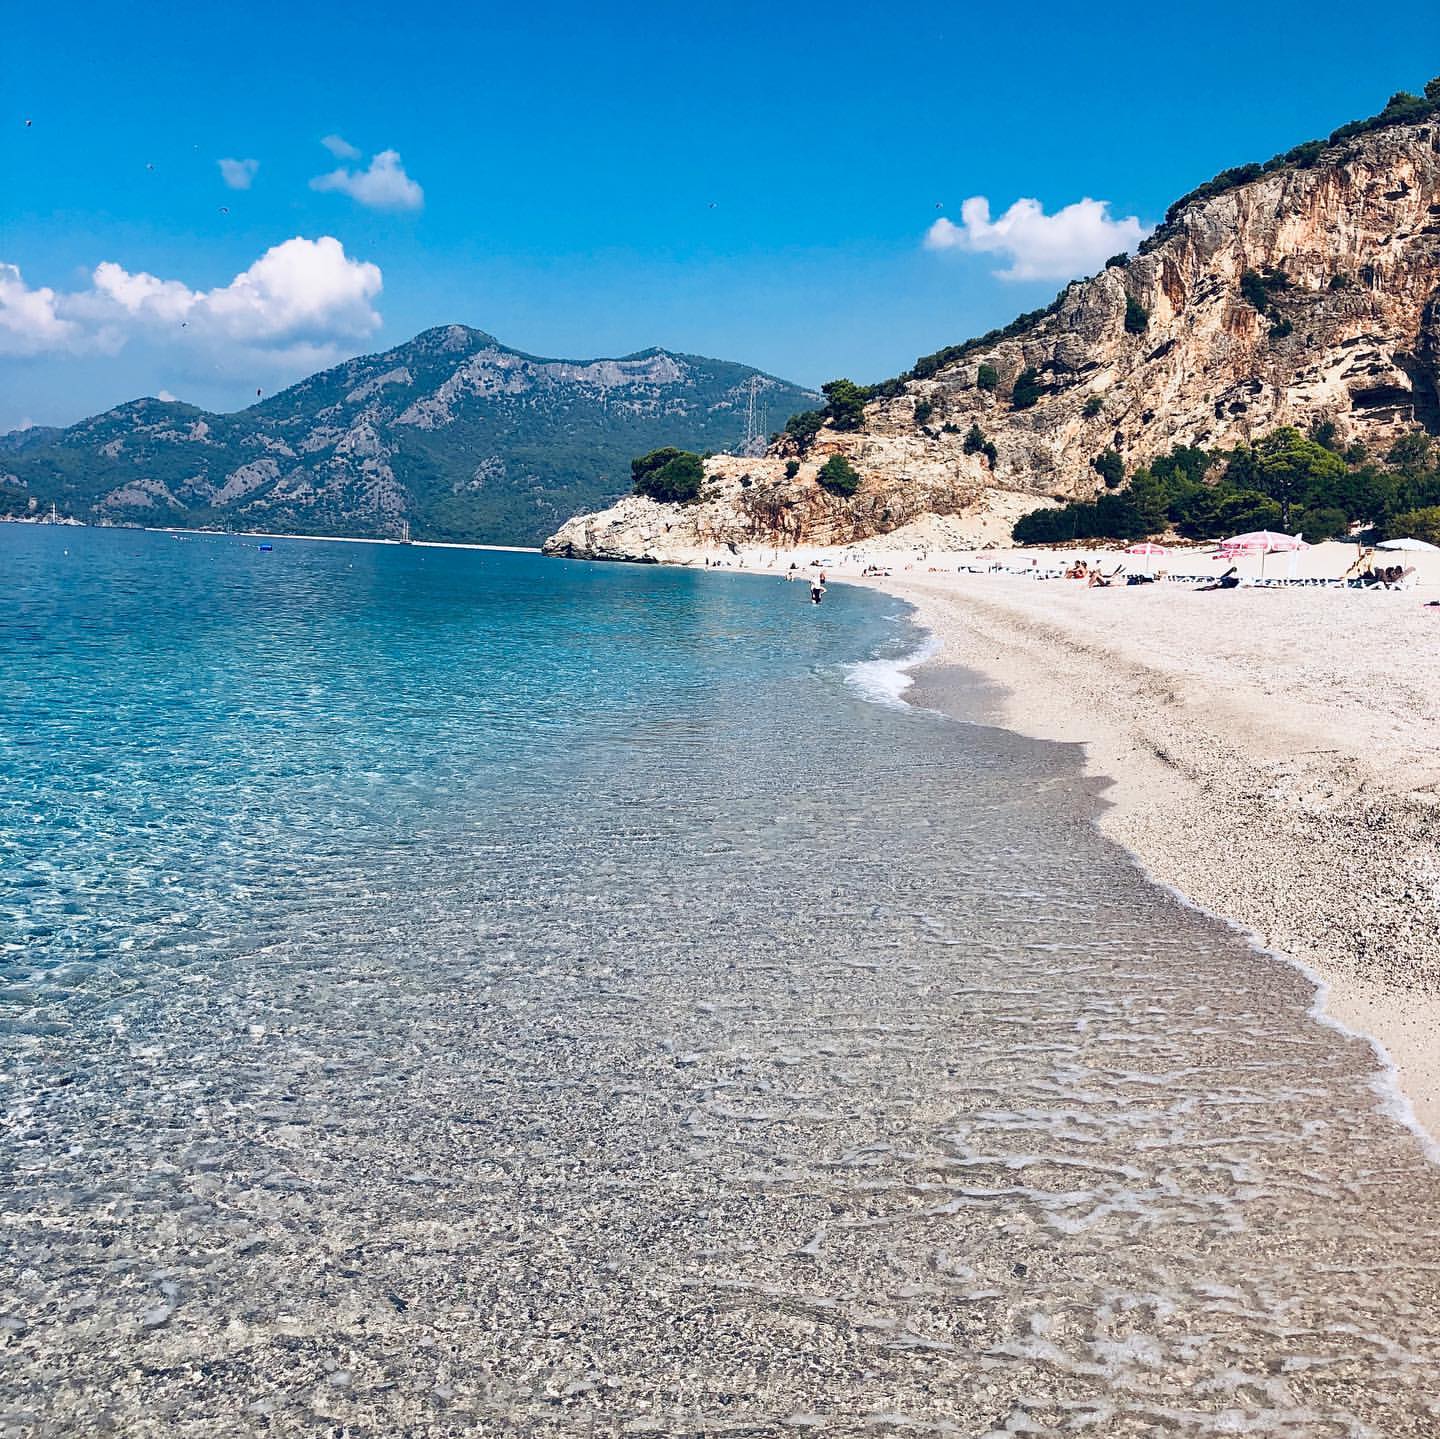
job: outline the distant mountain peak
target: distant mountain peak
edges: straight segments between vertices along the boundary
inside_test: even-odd
[[[432,327],[418,334],[404,344],[453,351],[459,351],[491,345],[500,346],[500,341],[488,332],[462,324],[445,324]]]
[[[572,512],[612,500],[629,487],[629,459],[664,444],[716,451],[735,448],[744,432],[750,378],[759,375],[771,429],[820,398],[813,393],[740,364],[652,348],[619,358],[555,359],[526,354],[469,325],[435,326],[384,352],[356,357],[310,376],[234,415],[210,414],[179,402],[142,397],[29,443],[6,444],[6,467],[41,505],[97,522],[201,525],[367,535],[395,535],[407,521],[415,537],[536,543]]]

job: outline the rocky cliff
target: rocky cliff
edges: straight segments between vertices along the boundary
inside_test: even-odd
[[[960,516],[994,509],[997,490],[1014,500],[1088,497],[1103,485],[1091,462],[1108,450],[1118,450],[1127,471],[1178,446],[1233,447],[1281,425],[1334,424],[1339,441],[1382,451],[1400,434],[1421,427],[1440,433],[1440,117],[1440,111],[1414,123],[1389,125],[1331,143],[1297,148],[1301,161],[1277,164],[1245,183],[1215,182],[1173,212],[1137,255],[1068,286],[1050,309],[989,339],[948,350],[874,391],[860,418],[831,409],[818,433],[780,439],[766,460],[747,462],[751,482],[742,488],[732,464],[711,462],[711,500],[667,516],[672,544],[687,531],[730,542],[791,543],[849,539],[895,527],[923,511]],[[653,550],[655,516],[628,500],[609,512],[573,520],[548,542],[552,552],[642,557]],[[820,462],[836,452],[850,459],[864,480],[852,499],[831,497],[813,479]],[[800,460],[799,472],[786,479],[785,460]]]

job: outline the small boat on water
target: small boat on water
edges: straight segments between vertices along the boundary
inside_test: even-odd
[[[408,519],[401,521],[401,528],[397,543],[404,545],[409,545],[413,543],[410,532],[410,524]]]
[[[269,543],[260,543],[258,549],[262,552],[268,552],[273,550],[273,544]]]

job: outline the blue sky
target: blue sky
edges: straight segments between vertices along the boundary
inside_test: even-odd
[[[1389,94],[1440,74],[1440,6],[1397,0],[1382,15],[1353,3],[1028,5],[712,4],[300,5],[11,6],[0,54],[0,424],[62,423],[141,394],[167,393],[211,408],[234,409],[339,356],[385,348],[434,323],[464,321],[531,352],[575,357],[624,353],[652,345],[737,359],[812,385],[841,374],[869,381],[1049,300],[1069,272],[1087,273],[1194,183],[1381,109]]]

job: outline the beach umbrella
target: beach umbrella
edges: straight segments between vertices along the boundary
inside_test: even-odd
[[[1239,555],[1258,553],[1261,557],[1261,575],[1263,578],[1265,556],[1273,552],[1295,552],[1309,547],[1299,534],[1293,536],[1275,532],[1257,531],[1232,537],[1222,542],[1217,553],[1221,558],[1232,559]]]
[[[1387,550],[1416,551],[1440,551],[1440,547],[1417,539],[1407,537],[1384,541],[1379,543],[1377,548]]]
[[[1294,551],[1308,547],[1299,534],[1294,536],[1268,531],[1258,531],[1235,536],[1221,542],[1219,548],[1222,553],[1265,553],[1281,551]]]
[[[1150,574],[1153,569],[1154,559],[1158,557],[1167,557],[1172,552],[1166,547],[1147,541],[1130,546],[1124,551],[1128,555],[1146,556],[1146,573]]]

